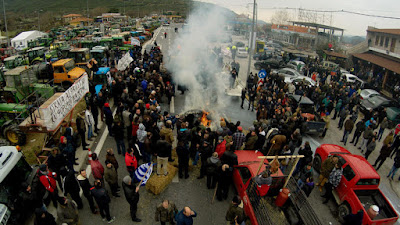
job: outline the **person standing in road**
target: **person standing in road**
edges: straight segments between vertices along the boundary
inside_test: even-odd
[[[111,217],[109,208],[110,198],[107,192],[102,186],[103,185],[101,181],[102,180],[96,179],[94,185],[95,183],[95,186],[91,188],[91,193],[96,201],[97,204],[99,208],[100,214],[103,219],[103,221],[107,220],[109,224],[115,221],[115,217]]]
[[[203,146],[200,148],[199,153],[201,160],[201,165],[199,178],[198,176],[197,179],[201,179],[206,175],[207,159],[212,156],[213,151],[211,147],[209,142],[205,140],[203,142]]]
[[[248,110],[250,110],[250,105],[252,109],[251,111],[254,111],[254,102],[257,94],[255,89],[254,87],[250,89],[248,94],[249,96],[249,105]]]
[[[35,211],[35,218],[34,225],[57,225],[55,220],[54,216],[47,211],[42,208],[36,208]]]
[[[235,195],[233,198],[232,202],[231,202],[228,210],[225,217],[226,221],[228,221],[230,225],[235,225],[235,221],[238,224],[242,225],[242,224],[245,220],[245,214],[243,208],[239,207],[240,203],[241,205],[241,200],[239,196]]]
[[[63,176],[62,182],[62,186],[64,191],[64,196],[67,196],[67,194],[70,194],[71,198],[74,200],[77,205],[78,209],[82,209],[83,205],[82,200],[79,194],[80,190],[80,186],[78,181],[75,176],[75,171],[69,170],[69,171],[63,168],[60,171],[60,175]]]
[[[113,131],[112,127],[113,121],[113,114],[110,108],[109,103],[105,103],[104,106],[104,115],[106,120],[106,124],[108,128],[109,134],[112,138],[113,136]]]
[[[207,175],[207,185],[208,189],[214,189],[216,185],[217,181],[217,173],[218,169],[221,165],[221,162],[219,158],[218,159],[218,154],[219,153],[215,152],[211,154],[213,155],[207,159],[206,171]]]
[[[377,137],[380,142],[381,140],[381,139],[386,128],[387,129],[389,125],[387,118],[388,117],[384,117],[382,122],[380,124],[378,135],[378,137]]]
[[[218,179],[217,194],[217,199],[220,201],[224,200],[222,199],[227,199],[229,190],[229,188],[232,178],[232,169],[229,165],[225,164],[223,166],[218,169]]]
[[[123,178],[122,187],[124,191],[125,197],[130,206],[130,212],[131,218],[133,222],[141,222],[141,219],[137,218],[136,216],[137,210],[137,206],[139,199],[139,190],[140,186],[135,186],[132,181],[132,179],[130,176],[126,176]]]
[[[355,133],[353,134],[353,138],[351,142],[350,141],[351,145],[353,142],[355,147],[356,146],[358,142],[359,138],[364,130],[365,130],[365,125],[363,124],[365,124],[364,120],[360,120],[358,123],[357,121]]]
[[[361,144],[360,147],[357,148],[362,150],[360,151],[362,152],[366,149],[369,139],[373,137],[373,131],[371,125],[370,125],[366,127],[364,132],[363,135],[363,139]]]
[[[321,117],[324,122],[325,122],[325,127],[323,132],[321,136],[320,137],[320,138],[324,138],[328,129],[329,129],[330,121],[331,120],[330,117],[330,113],[328,112],[326,112],[325,115],[324,115]]]
[[[80,169],[80,173],[77,178],[77,179],[82,189],[83,194],[88,201],[89,203],[90,208],[93,214],[96,214],[97,212],[96,208],[94,204],[93,197],[90,190],[92,187],[87,177],[86,170],[87,169],[82,169],[81,171]]]
[[[243,108],[244,101],[246,98],[247,88],[243,88],[241,92],[241,100],[242,98],[241,105],[242,110]]]
[[[57,220],[58,220],[60,224],[77,225],[81,224],[80,223],[79,219],[79,215],[76,203],[74,201],[68,200],[70,199],[60,197],[58,201],[59,203],[58,207],[57,208]]]
[[[109,184],[111,192],[114,197],[120,197],[119,193],[118,192],[118,176],[117,172],[111,162],[107,161],[105,162],[106,166],[104,174],[105,181]]]
[[[377,165],[376,171],[378,171],[381,166],[382,166],[386,159],[390,156],[391,150],[391,143],[389,143],[387,144],[382,146],[380,153],[380,154],[376,160],[373,166],[374,167],[376,167]],[[377,167],[378,162],[379,164]]]
[[[124,135],[124,128],[121,121],[116,121],[114,124],[113,128],[113,132],[117,147],[118,154],[123,155],[125,155],[126,149],[125,150]]]
[[[335,166],[331,173],[330,173],[328,181],[325,186],[326,188],[326,190],[325,195],[321,196],[325,198],[324,204],[328,203],[328,202],[332,196],[332,190],[337,187],[340,183],[342,176],[343,172],[342,163],[339,161],[338,161]]]
[[[162,225],[166,225],[167,221],[170,225],[174,225],[175,224],[174,219],[175,215],[179,212],[178,211],[174,203],[166,199],[160,204],[159,204],[157,208],[156,207],[155,218],[156,222],[160,222],[161,224]]]
[[[52,201],[54,206],[57,207],[58,193],[57,183],[56,178],[57,174],[54,172],[50,173],[46,165],[42,164],[39,168],[39,174],[38,172],[40,182],[41,182],[44,187],[49,194],[48,198],[44,200],[44,201],[47,206],[50,202],[50,198]]]
[[[328,180],[330,174],[333,169],[337,163],[338,161],[338,157],[334,156],[331,156],[325,160],[322,164],[321,167],[321,171],[319,177],[319,181],[316,185],[316,186],[320,186],[319,187],[320,192],[322,192],[322,188]]]
[[[177,225],[193,225],[193,217],[196,217],[197,215],[197,213],[190,208],[191,207],[186,206],[176,215],[176,219]]]
[[[185,173],[185,178],[186,180],[189,176],[188,171],[189,163],[189,159],[190,153],[189,148],[185,145],[183,141],[179,141],[176,150],[178,158],[179,177],[179,178],[183,178],[183,173]]]
[[[365,154],[365,159],[369,160],[368,159],[369,155],[373,152],[371,151],[374,151],[376,147],[376,139],[374,136],[371,141],[367,146],[367,148]]]
[[[394,176],[399,168],[400,168],[400,155],[397,155],[394,159],[394,163],[388,175],[386,176],[388,177],[392,178],[390,179],[393,180]]]
[[[354,127],[354,123],[352,118],[350,118],[346,120],[344,126],[344,132],[341,142],[345,143],[344,144],[344,146],[346,146],[347,140],[349,135],[352,131]]]
[[[85,119],[85,112],[83,112],[78,114],[76,120],[76,124],[79,136],[81,137],[82,146],[83,150],[88,150],[87,146],[89,145],[86,142],[85,131],[86,133],[86,127],[84,117]],[[90,139],[88,136],[88,140],[90,140]],[[89,132],[88,135],[89,136]]]
[[[242,132],[243,130],[241,126],[238,126],[237,129],[238,130],[234,133],[232,137],[233,141],[233,147],[234,149],[232,150],[239,150],[242,146],[245,140],[245,136]]]
[[[95,136],[93,133],[93,127],[98,124],[95,123],[94,117],[91,110],[91,106],[89,105],[86,110],[85,113],[85,121],[88,128],[88,140]],[[98,127],[95,127],[94,131],[97,133],[98,130],[96,128]]]
[[[102,183],[103,185],[104,179],[103,180],[104,173],[104,168],[98,159],[98,158],[96,153],[93,153],[91,162],[90,162],[93,175],[93,177],[96,179],[98,179],[103,182]]]

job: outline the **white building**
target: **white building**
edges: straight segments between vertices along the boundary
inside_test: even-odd
[[[46,37],[49,35],[46,33],[35,30],[32,31],[28,31],[22,32],[12,39],[11,40],[11,44],[14,48],[19,49],[23,49],[27,47],[28,47],[28,42],[35,40],[42,37]]]

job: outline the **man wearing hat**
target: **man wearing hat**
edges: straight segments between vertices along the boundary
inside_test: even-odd
[[[132,179],[130,176],[126,176],[123,178],[122,187],[123,188],[125,197],[130,206],[130,211],[131,217],[133,222],[141,222],[141,219],[137,218],[136,216],[137,210],[137,206],[139,199],[139,190],[140,186],[135,186],[132,181]]]
[[[245,140],[245,136],[242,132],[243,130],[241,126],[239,126],[238,125],[237,130],[233,135],[232,137],[233,141],[233,147],[234,149],[232,150],[239,150],[243,144]]]
[[[39,179],[42,184],[46,190],[49,195],[49,197],[52,201],[55,207],[57,207],[58,191],[56,180],[56,173],[50,173],[47,167],[47,165],[43,164],[41,164],[39,170]],[[46,205],[50,204],[49,203],[49,199],[48,201],[45,200]]]

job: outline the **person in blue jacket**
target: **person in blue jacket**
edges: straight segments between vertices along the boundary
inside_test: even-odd
[[[197,215],[197,213],[189,208],[191,207],[185,206],[176,216],[176,221],[177,225],[193,225],[193,217],[196,217]]]

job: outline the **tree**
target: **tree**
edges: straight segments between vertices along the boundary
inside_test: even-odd
[[[288,24],[288,20],[289,21],[291,20],[291,16],[287,10],[280,10],[275,12],[271,19],[271,23],[274,24]]]

